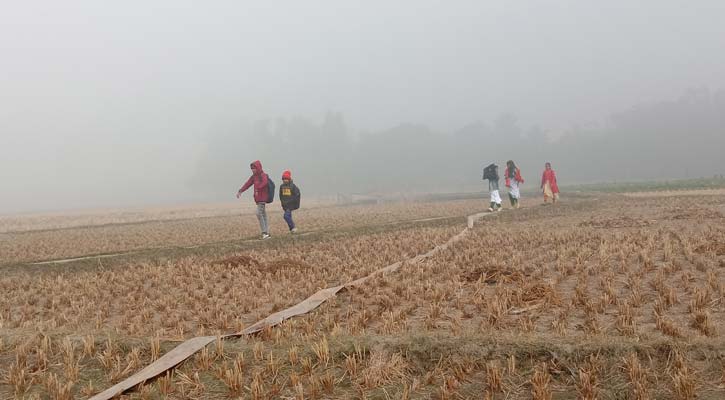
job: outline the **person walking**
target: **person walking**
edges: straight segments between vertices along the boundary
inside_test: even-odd
[[[499,180],[498,167],[495,163],[491,164],[484,169],[483,178],[484,180],[488,180],[489,184],[490,200],[490,206],[488,212],[501,211],[502,207],[502,202],[499,191]]]
[[[267,174],[263,171],[261,162],[257,160],[250,164],[252,175],[238,191],[236,197],[239,199],[243,192],[253,185],[254,189],[254,200],[257,206],[256,213],[260,226],[261,232],[261,239],[270,239],[268,219],[266,212],[266,205],[270,200],[270,180]],[[271,196],[275,196],[272,190]]]
[[[505,184],[508,189],[508,194],[512,208],[519,208],[520,190],[520,185],[524,183],[524,180],[521,175],[519,167],[518,169],[512,159],[507,162],[507,167],[504,174],[505,176]]]
[[[299,188],[294,183],[291,177],[291,173],[289,170],[285,170],[282,175],[282,179],[283,183],[280,187],[279,195],[281,204],[284,211],[284,219],[289,227],[290,233],[294,234],[298,231],[293,220],[292,215],[292,211],[299,209],[300,205],[301,194]]]
[[[551,199],[554,204],[559,200],[559,190],[555,171],[552,168],[550,162],[545,162],[545,169],[542,175],[541,186],[543,192],[544,198],[544,204],[548,203],[548,199]]]

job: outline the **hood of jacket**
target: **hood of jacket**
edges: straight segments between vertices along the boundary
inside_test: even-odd
[[[255,171],[254,175],[256,176],[260,175],[264,172],[262,166],[261,162],[259,160],[256,160],[250,164],[254,166],[255,166]]]

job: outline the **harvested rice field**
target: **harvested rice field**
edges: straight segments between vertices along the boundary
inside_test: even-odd
[[[299,236],[284,234],[281,214],[271,214],[273,239],[258,241],[254,214],[206,211],[177,218],[148,213],[128,219],[46,220],[5,220],[0,240],[0,398],[57,399],[91,398],[170,354],[175,347],[194,337],[212,337],[208,344],[178,365],[117,395],[128,399],[430,399],[723,399],[725,391],[725,195],[713,194],[692,201],[682,196],[628,197],[616,194],[586,193],[566,196],[558,205],[541,206],[538,199],[524,199],[522,208],[485,215],[468,229],[466,217],[484,211],[484,200],[460,200],[303,209],[295,216],[302,231]],[[264,323],[256,334],[231,336],[304,301],[321,289],[343,286],[314,309],[276,325]]]

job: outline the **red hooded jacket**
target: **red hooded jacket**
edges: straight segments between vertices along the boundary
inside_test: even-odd
[[[559,191],[557,183],[556,175],[553,169],[545,169],[542,175],[541,187],[543,188],[546,182],[549,182],[551,189],[553,193],[559,193]]]
[[[520,170],[519,168],[515,168],[515,173],[514,180],[520,184],[524,184],[524,180],[521,175]],[[506,187],[510,187],[511,185],[511,179],[509,175],[509,171],[508,167],[507,167],[504,173],[505,179],[505,183]]]
[[[268,196],[268,177],[262,168],[261,162],[258,160],[251,163],[256,167],[254,173],[246,182],[239,191],[241,193],[247,190],[250,186],[254,185],[254,199],[255,203],[266,203]]]

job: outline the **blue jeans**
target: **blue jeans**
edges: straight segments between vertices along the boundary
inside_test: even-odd
[[[288,225],[289,229],[291,230],[295,228],[295,226],[294,222],[292,218],[292,210],[284,210],[284,219]]]

